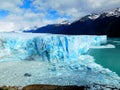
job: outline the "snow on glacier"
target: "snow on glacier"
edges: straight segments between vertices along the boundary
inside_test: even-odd
[[[120,88],[120,78],[117,74],[113,72],[108,69],[103,68],[103,67],[95,63],[94,59],[95,58],[87,54],[88,50],[92,47],[99,47],[101,44],[106,43],[107,37],[105,36],[92,36],[86,35],[80,36],[58,35],[46,34],[42,34],[12,33],[0,33],[0,86],[6,85],[15,86],[23,86],[31,84],[44,84],[65,85],[79,85],[77,86],[84,85],[90,85],[94,83],[105,85],[112,86]],[[28,77],[25,77],[24,74],[28,73],[32,76]]]

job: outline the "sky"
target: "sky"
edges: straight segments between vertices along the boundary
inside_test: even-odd
[[[78,19],[88,14],[93,13],[97,13],[115,8],[120,7],[120,0],[0,0],[0,32],[6,32],[20,30],[30,29],[36,26],[39,27],[49,24],[52,24],[61,22],[66,20],[71,21],[77,20]]]

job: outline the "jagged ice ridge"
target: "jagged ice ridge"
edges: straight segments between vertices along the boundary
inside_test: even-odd
[[[14,58],[14,60],[29,60],[34,59],[46,61],[59,60],[68,60],[73,58],[77,58],[80,55],[87,53],[87,52],[91,46],[100,46],[101,43],[106,42],[106,36],[88,36],[90,35],[82,36],[78,36],[60,35],[42,34],[32,34],[14,33],[1,33],[0,36],[0,49],[1,49],[0,53],[0,57],[1,61],[9,60]]]

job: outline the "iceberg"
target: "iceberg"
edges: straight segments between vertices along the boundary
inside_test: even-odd
[[[76,35],[78,36],[72,35],[74,36],[66,35],[61,35],[43,34],[36,34],[28,33],[30,34],[24,33],[0,33],[0,50],[1,48],[0,55],[0,61],[4,61],[15,60],[40,60],[52,62],[52,60],[58,61],[69,60],[76,58],[78,58],[80,55],[87,54],[87,52],[90,48],[91,47],[96,46],[100,46],[101,44],[106,42],[107,38],[106,36],[98,36],[80,35]]]
[[[96,47],[96,46],[90,48],[95,49],[100,49],[104,48],[102,49],[109,48],[115,48],[115,45],[110,44],[99,46]]]

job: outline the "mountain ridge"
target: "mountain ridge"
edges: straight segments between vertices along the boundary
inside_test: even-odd
[[[84,17],[71,23],[67,21],[65,21],[59,24],[52,24],[48,25],[38,28],[35,30],[28,30],[23,32],[39,33],[45,33],[60,34],[75,35],[107,35],[109,37],[120,37],[120,8],[116,8],[116,9],[106,12],[105,12],[98,14],[92,13],[94,14],[87,15]]]

